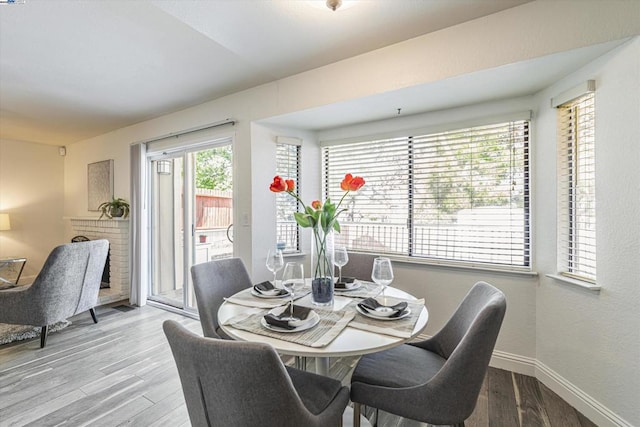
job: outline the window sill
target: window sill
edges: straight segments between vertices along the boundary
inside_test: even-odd
[[[283,252],[283,257],[286,258],[302,257],[306,256],[306,253],[302,252]]]
[[[479,263],[453,262],[427,260],[418,258],[397,256],[397,255],[384,254],[383,256],[390,258],[392,261],[402,263],[413,264],[457,270],[465,270],[480,271],[494,273],[533,277],[537,276],[538,272],[523,268],[511,268],[507,267],[503,268],[493,265],[487,265]]]
[[[594,292],[600,292],[601,286],[587,282],[556,274],[546,274],[545,276],[553,279],[561,283],[572,285],[584,289]]]

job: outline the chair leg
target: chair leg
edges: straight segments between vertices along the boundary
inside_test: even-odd
[[[40,347],[43,348],[45,347],[47,338],[47,333],[48,329],[47,325],[43,325],[41,329],[41,334]]]
[[[90,308],[89,310],[91,315],[94,322],[94,323],[98,323],[98,320],[94,310],[94,308]]]
[[[465,422],[463,421],[459,423],[457,423],[452,427],[465,427]]]
[[[353,407],[353,412],[354,416],[353,423],[353,427],[360,427],[360,418],[361,406],[358,402],[353,402],[354,406]]]

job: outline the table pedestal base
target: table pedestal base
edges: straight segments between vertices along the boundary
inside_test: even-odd
[[[329,376],[329,370],[330,358],[328,357],[316,357],[315,359],[316,369],[316,373],[320,375],[327,376]]]

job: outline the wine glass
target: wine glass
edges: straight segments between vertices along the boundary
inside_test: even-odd
[[[337,247],[334,251],[334,265],[338,266],[339,272],[339,278],[338,283],[342,282],[342,275],[341,271],[342,267],[348,263],[348,255],[347,251],[345,247]]]
[[[386,300],[384,294],[386,287],[394,280],[394,276],[390,258],[378,257],[374,259],[372,274],[372,279],[376,284],[384,286],[383,287],[382,293],[383,299],[386,305]]]
[[[284,265],[284,261],[282,251],[277,249],[273,250],[269,250],[266,260],[266,266],[269,271],[271,271],[274,275],[273,285],[276,286],[276,281],[277,273]]]
[[[290,314],[286,320],[300,320],[294,316],[293,309],[294,299],[294,295],[297,290],[301,290],[304,285],[304,279],[303,266],[301,263],[293,262],[288,262],[285,267],[283,272],[282,281],[284,288],[288,290],[291,298],[290,303]]]

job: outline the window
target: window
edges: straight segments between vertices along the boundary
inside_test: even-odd
[[[587,94],[558,106],[557,114],[558,124],[558,253],[559,270],[561,274],[588,282],[596,282],[596,238],[595,183],[595,121],[594,92]]]
[[[350,194],[343,204],[349,210],[341,216],[341,233],[335,238],[350,249],[427,259],[436,262],[450,262],[476,265],[480,263],[512,267],[530,267],[529,190],[529,120],[519,120],[422,135],[413,135],[323,147],[323,181],[325,197],[340,197],[339,184],[345,173],[363,176],[367,183],[358,193]]]
[[[300,235],[298,226],[294,218],[293,213],[298,210],[298,204],[296,200],[285,193],[276,193],[276,230],[277,242],[286,244],[283,252],[300,252],[299,239]],[[284,178],[295,180],[298,194],[300,190],[300,146],[296,144],[282,143],[276,143],[276,173]]]

